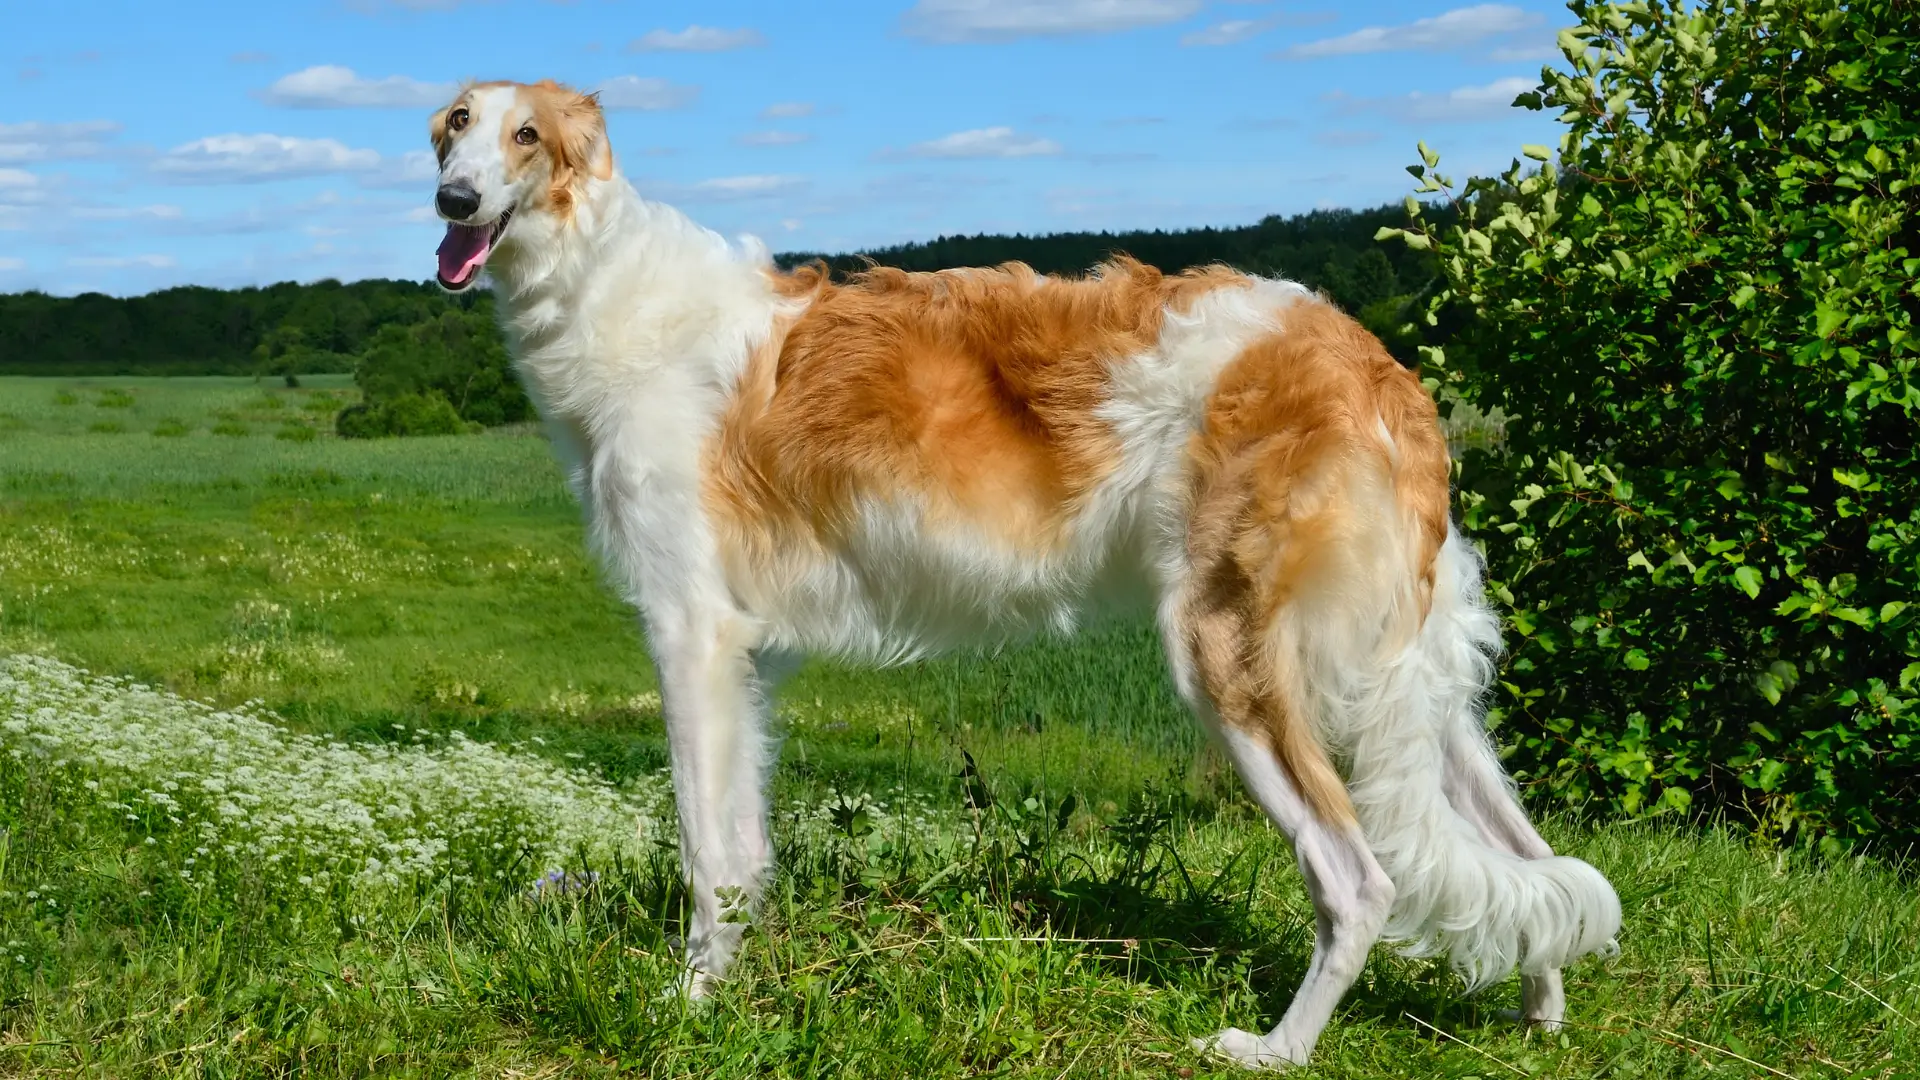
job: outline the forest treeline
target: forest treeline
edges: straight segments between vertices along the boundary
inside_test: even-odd
[[[401,353],[397,329],[436,324],[438,332],[412,334],[437,349],[471,349],[482,366],[497,358],[489,298],[480,293],[451,297],[427,282],[367,280],[350,283],[330,281],[224,290],[189,285],[126,298],[90,293],[64,298],[37,292],[0,295],[0,374],[71,375],[289,374],[360,370],[364,362],[391,362]],[[1164,231],[958,236],[846,255],[786,254],[777,258],[785,266],[821,257],[842,274],[872,262],[920,271],[1021,260],[1044,272],[1077,273],[1118,252],[1172,271],[1219,261],[1258,273],[1286,276],[1323,290],[1355,314],[1418,291],[1431,277],[1421,254],[1372,240],[1379,226],[1405,224],[1405,211],[1397,205],[1364,211],[1326,210],[1289,217],[1272,216],[1246,227]],[[459,360],[450,356],[437,358],[431,367]]]

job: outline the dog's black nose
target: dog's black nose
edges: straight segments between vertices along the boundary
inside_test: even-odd
[[[441,186],[437,191],[436,204],[440,212],[449,219],[455,221],[464,221],[472,217],[479,209],[481,200],[477,192],[465,182],[456,182]]]

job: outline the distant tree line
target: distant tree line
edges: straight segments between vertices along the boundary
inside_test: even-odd
[[[424,322],[449,309],[472,308],[474,299],[449,297],[430,284],[372,279],[348,284],[329,280],[308,284],[282,283],[264,287],[224,290],[189,285],[122,299],[95,293],[60,298],[37,292],[0,295],[0,373],[75,376],[94,375],[279,374],[318,371],[351,371],[376,334],[385,326]]]

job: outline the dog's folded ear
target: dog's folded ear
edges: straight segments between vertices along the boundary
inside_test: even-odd
[[[553,162],[550,199],[555,208],[565,213],[572,205],[575,185],[583,175],[606,181],[612,177],[612,157],[603,114],[597,93],[579,93],[549,80],[536,85],[544,92],[538,111],[549,114],[536,125],[547,145]]]
[[[595,179],[603,181],[611,179],[613,172],[613,160],[609,140],[605,129],[604,114],[599,91],[593,91],[581,95],[583,107],[590,110],[596,118],[597,140],[590,159],[590,173]]]

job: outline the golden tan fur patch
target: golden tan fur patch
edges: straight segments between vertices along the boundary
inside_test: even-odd
[[[1107,398],[1110,363],[1154,346],[1166,306],[1184,307],[1202,292],[1245,280],[1218,269],[1171,277],[1135,261],[1120,259],[1083,280],[1041,276],[1022,264],[928,274],[875,267],[845,285],[831,284],[818,267],[775,276],[779,295],[811,298],[805,312],[760,352],[712,448],[708,497],[718,519],[729,523],[744,550],[761,559],[783,549],[834,547],[849,524],[859,498],[920,497],[936,517],[969,524],[1016,550],[1041,555],[1060,542],[1062,527],[1082,498],[1112,469],[1118,449],[1096,409]]]

